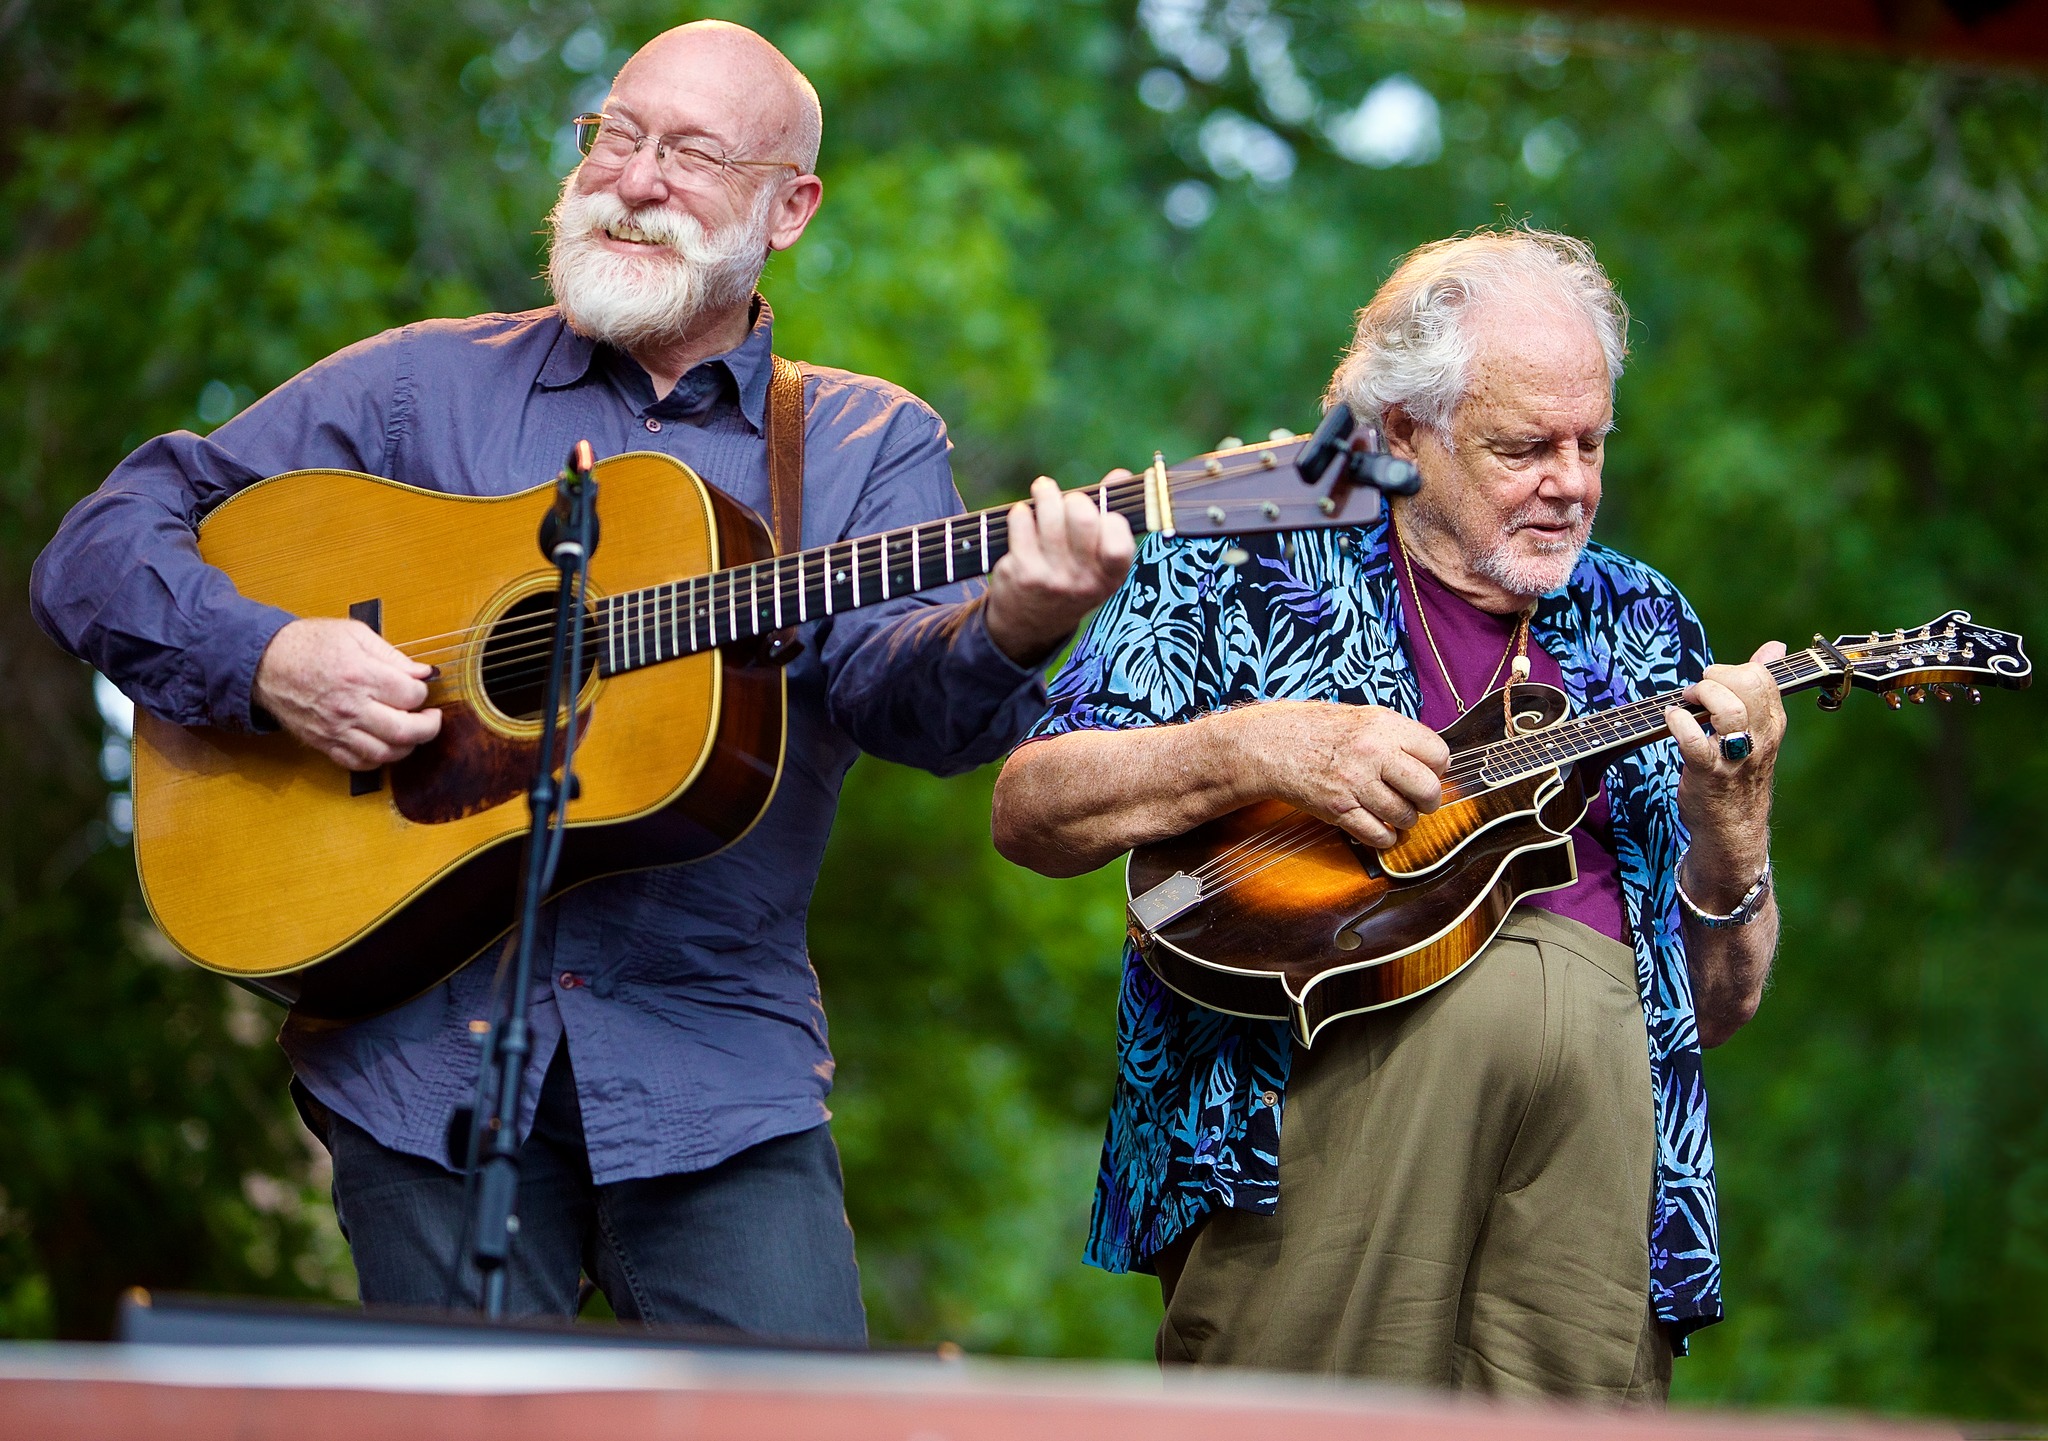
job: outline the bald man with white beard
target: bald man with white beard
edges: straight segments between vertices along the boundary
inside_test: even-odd
[[[33,575],[34,610],[47,632],[164,720],[243,731],[281,728],[350,770],[390,765],[437,734],[441,712],[426,707],[428,672],[355,620],[299,617],[245,599],[195,551],[197,521],[244,485],[294,468],[341,467],[457,494],[500,495],[548,480],[571,442],[587,437],[601,455],[649,449],[671,454],[761,514],[770,511],[766,432],[773,316],[754,288],[769,255],[796,244],[820,204],[821,113],[813,87],[770,43],[736,25],[702,21],[657,36],[622,68],[600,114],[578,119],[585,154],[550,216],[550,308],[413,324],[364,340],[302,373],[205,438],[181,431],[146,443],[69,515]],[[813,622],[787,672],[789,727],[785,768],[770,810],[742,840],[704,862],[591,882],[549,905],[541,921],[509,1311],[570,1316],[586,1273],[622,1317],[843,1343],[864,1339],[864,1315],[825,1102],[833,1067],[804,921],[842,780],[859,750],[947,775],[997,759],[1044,710],[1042,666],[1130,564],[1129,527],[1042,480],[1010,517],[1011,550],[988,579]],[[472,1094],[476,1062],[468,1023],[490,1012],[490,968],[473,966],[395,1012],[335,1030],[285,1020],[295,1100],[334,1158],[334,1199],[368,1302],[432,1305],[474,1294],[474,1272],[449,1280],[464,1228],[463,1180],[444,1163],[449,1118]],[[959,513],[944,425],[925,403],[884,380],[804,365],[805,457],[802,541],[808,547]]]

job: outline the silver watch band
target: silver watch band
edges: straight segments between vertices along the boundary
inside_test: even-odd
[[[1675,873],[1674,883],[1680,903],[1700,924],[1711,930],[1748,925],[1758,917],[1771,890],[1773,869],[1768,860],[1757,879],[1729,913],[1721,915],[1706,912],[1689,896]],[[1684,858],[1680,857],[1681,870]]]

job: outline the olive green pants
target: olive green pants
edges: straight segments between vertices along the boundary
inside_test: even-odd
[[[1668,1390],[1672,1352],[1648,1305],[1648,1223],[1655,1149],[1646,1029],[1630,949],[1572,920],[1522,907],[1472,966],[1438,989],[1408,1004],[1331,1023],[1308,1051],[1297,1048],[1282,1118],[1277,1214],[1222,1211],[1159,1260],[1168,1302],[1159,1335],[1160,1360],[1365,1377],[1497,1395],[1661,1402]]]

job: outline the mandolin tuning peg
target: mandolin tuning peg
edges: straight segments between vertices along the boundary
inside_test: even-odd
[[[1981,689],[1975,686],[1969,686],[1966,691],[1967,700],[1972,705],[1978,705],[1982,703],[1983,697]]]
[[[1952,701],[1953,696],[1947,685],[1935,684],[1931,688],[1933,694],[1939,702],[1947,703]]]
[[[1883,698],[1885,703],[1890,710],[1897,711],[1902,707],[1902,697],[1898,689],[1884,691]]]
[[[1916,705],[1924,704],[1927,698],[1926,687],[1922,685],[1916,684],[1907,687],[1905,692],[1907,700]]]

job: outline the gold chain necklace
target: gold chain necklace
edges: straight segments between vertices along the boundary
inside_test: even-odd
[[[1414,573],[1408,547],[1394,527],[1394,542],[1398,549],[1428,646],[1459,714],[1463,715],[1469,708],[1459,692],[1434,638]],[[1521,612],[1518,623],[1500,660],[1492,670],[1481,694],[1490,692],[1511,655],[1515,658],[1510,671],[1511,685],[1526,682],[1531,670],[1528,654],[1529,625],[1534,608],[1533,604]]]

